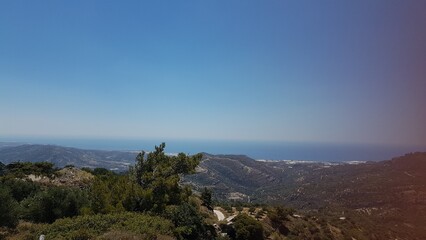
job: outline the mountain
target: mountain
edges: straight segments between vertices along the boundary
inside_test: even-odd
[[[332,216],[336,219],[347,219],[358,224],[364,231],[371,232],[372,239],[426,239],[426,174],[426,153],[412,153],[386,161],[353,164],[349,163],[333,163],[282,161],[257,161],[244,156],[216,155],[205,154],[197,173],[186,178],[187,183],[191,184],[197,189],[208,187],[212,188],[218,199],[222,199],[269,203],[274,204],[283,204],[310,212],[314,212]]]
[[[74,165],[78,167],[90,167],[88,168],[102,167],[114,170],[124,171],[128,170],[128,166],[133,163],[137,153],[132,152],[114,151],[88,150],[53,145],[23,144],[25,145],[9,146],[0,148],[0,161],[6,164],[17,161],[26,162],[36,162],[45,161],[54,163],[58,167],[63,167],[67,165]]]
[[[4,148],[17,146],[22,145],[26,144],[25,143],[15,142],[0,142],[0,149]]]
[[[199,166],[197,174],[189,176],[185,180],[196,188],[210,187],[214,189],[217,196],[221,198],[238,199],[236,196],[240,196],[239,200],[249,201],[249,196],[252,202],[257,200],[264,201],[282,200],[281,192],[288,190],[293,191],[303,179],[313,171],[330,166],[325,163],[317,162],[273,161],[258,161],[243,155],[219,155],[203,154],[203,159]],[[270,187],[277,187],[284,188],[279,191],[274,190],[274,192],[268,191]],[[264,194],[266,190],[268,194]]]

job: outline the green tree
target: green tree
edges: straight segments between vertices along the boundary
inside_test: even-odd
[[[165,143],[163,143],[159,146],[155,146],[155,150],[146,155],[144,151],[138,154],[135,166],[130,168],[131,175],[134,181],[146,191],[151,191],[152,195],[152,207],[155,212],[163,212],[166,205],[178,205],[187,199],[187,191],[183,191],[183,188],[179,185],[182,175],[195,173],[195,169],[201,159],[202,155],[198,154],[193,156],[188,156],[182,152],[176,156],[169,156],[164,153]]]
[[[21,179],[17,179],[10,176],[7,176],[0,179],[0,184],[1,184],[8,187],[14,199],[18,202],[19,202],[28,197],[32,196],[36,193],[40,191],[40,186],[37,184],[31,181],[26,181]]]
[[[203,205],[207,207],[209,210],[213,210],[212,203],[212,193],[211,189],[209,189],[205,187],[202,191],[201,194],[201,200],[203,201]]]
[[[268,217],[270,218],[272,223],[276,225],[281,225],[282,222],[288,220],[288,216],[293,214],[294,213],[294,209],[281,206],[276,206],[268,213]]]
[[[257,221],[251,217],[245,214],[239,214],[238,216],[234,218],[235,238],[237,240],[260,240],[264,239],[263,234],[263,226]]]
[[[90,202],[91,209],[95,214],[102,213],[104,213],[103,214],[112,212],[113,209],[110,203],[111,202],[110,191],[110,190],[105,182],[98,178],[96,178],[90,188],[90,196],[91,204]]]
[[[288,220],[288,216],[293,214],[294,213],[294,209],[281,206],[276,206],[268,212],[268,216],[271,221],[271,225],[278,231],[283,235],[287,235],[290,231],[286,225],[285,224],[285,220],[286,222]]]
[[[0,176],[2,176],[6,174],[6,165],[1,162],[0,163]]]
[[[17,202],[13,199],[12,195],[7,187],[3,186],[0,186],[0,226],[13,227],[17,225],[18,221],[17,206]]]
[[[175,226],[175,234],[178,239],[196,240],[197,239],[214,239],[214,229],[211,229],[204,224],[203,218],[200,214],[195,207],[188,203],[184,203],[178,206],[172,206],[167,209],[166,217],[171,220]]]
[[[21,202],[23,218],[31,221],[38,222],[52,223],[54,221],[59,218],[70,217],[78,215],[81,208],[87,204],[87,197],[82,190],[76,189],[69,189],[57,187],[51,187],[44,191],[38,193],[34,196],[30,198],[25,199]]]
[[[101,175],[110,176],[115,175],[115,173],[105,168],[94,168],[92,172],[95,175]]]
[[[47,162],[38,162],[34,163],[28,162],[14,162],[7,165],[6,168],[9,173],[17,177],[23,177],[26,175],[32,174],[39,175],[43,175],[47,176],[52,174],[55,171],[53,163]]]

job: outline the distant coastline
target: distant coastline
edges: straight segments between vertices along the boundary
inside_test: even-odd
[[[375,161],[388,160],[396,156],[403,155],[410,152],[426,151],[426,146],[394,146],[376,145],[313,143],[275,142],[221,141],[189,140],[148,140],[144,139],[138,140],[133,139],[129,140],[123,139],[87,139],[43,138],[26,138],[22,137],[8,138],[1,137],[0,142],[7,143],[49,144],[83,149],[102,150],[137,151],[153,149],[152,147],[164,141],[167,146],[167,152],[172,153],[183,152],[189,154],[194,154],[200,152],[205,152],[213,154],[237,154],[246,155],[254,159],[263,160],[282,160],[305,161],[335,162],[366,161]]]

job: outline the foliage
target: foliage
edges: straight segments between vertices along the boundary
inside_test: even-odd
[[[16,226],[18,222],[17,209],[17,203],[13,198],[8,188],[5,187],[0,185],[0,226],[12,227]]]
[[[294,209],[290,208],[286,208],[281,206],[276,206],[270,211],[268,215],[271,220],[272,223],[276,225],[279,225],[284,221],[288,220],[288,216],[293,214],[294,213]]]
[[[164,153],[165,144],[163,143],[152,152],[146,155],[143,151],[137,157],[135,166],[130,169],[129,174],[119,175],[103,168],[83,169],[95,176],[89,185],[82,188],[65,188],[19,179],[25,177],[29,174],[54,176],[55,170],[50,163],[35,164],[31,163],[15,163],[5,166],[6,176],[0,177],[0,182],[6,186],[1,192],[2,207],[7,205],[10,212],[4,211],[0,212],[12,216],[15,220],[10,222],[17,223],[18,218],[36,223],[51,223],[39,225],[38,232],[24,232],[22,236],[34,236],[34,234],[45,234],[47,239],[83,239],[104,238],[115,235],[140,237],[148,239],[152,239],[160,235],[167,239],[171,236],[181,239],[215,239],[215,229],[204,222],[209,213],[201,213],[199,208],[202,204],[212,209],[212,191],[206,188],[202,194],[202,200],[194,196],[189,186],[181,186],[181,176],[193,173],[201,158],[201,154],[190,156],[181,153],[176,156],[169,156]],[[2,220],[8,218],[2,216]]]
[[[75,216],[79,214],[79,210],[87,203],[87,197],[83,191],[76,189],[67,189],[59,187],[51,187],[46,190],[38,193],[33,197],[25,199],[21,202],[22,212],[23,218],[35,222],[45,222],[50,223],[54,221],[59,218]]]
[[[110,194],[110,190],[105,182],[98,178],[93,182],[93,183],[90,189],[90,197],[91,205],[90,203],[91,211],[96,214],[101,213],[108,213],[113,211],[112,206],[110,202],[111,195]]]
[[[0,163],[0,176],[3,176],[6,172],[6,165],[1,162]]]
[[[8,176],[0,179],[0,183],[4,186],[8,187],[14,199],[19,202],[28,197],[32,196],[36,193],[40,191],[40,185],[37,184],[31,181],[30,181],[19,179],[14,178],[10,176]]]
[[[173,224],[168,220],[161,217],[143,214],[126,212],[127,213],[104,214],[81,216],[70,218],[60,219],[42,229],[39,234],[45,234],[47,239],[71,239],[76,236],[81,235],[94,237],[95,236],[99,236],[109,231],[123,231],[138,234],[144,234],[152,238],[158,234],[167,235],[172,235]]]
[[[55,169],[54,168],[54,164],[49,162],[38,162],[34,163],[28,162],[15,162],[7,165],[6,164],[6,169],[8,173],[17,177],[22,177],[26,175],[32,174],[37,175],[43,175],[48,176],[54,173]]]
[[[93,182],[89,189],[90,209],[85,210],[86,213],[92,213],[96,214],[101,213],[107,213],[127,211],[136,211],[141,212],[150,210],[153,206],[152,199],[152,193],[149,189],[145,190],[140,186],[131,180],[128,176],[112,175],[108,177],[104,175],[98,175]]]
[[[238,216],[234,218],[235,238],[237,240],[260,240],[264,239],[263,234],[263,226],[257,221],[251,217],[245,214],[239,214]]]
[[[175,230],[175,234],[178,239],[203,239],[203,236],[209,235],[206,226],[204,225],[203,218],[200,214],[195,207],[188,203],[184,203],[179,206],[172,206],[168,208],[166,214],[167,218],[171,220],[174,224],[176,228]],[[210,233],[210,236],[214,234]]]
[[[163,143],[159,146],[155,146],[155,151],[151,152],[145,157],[145,152],[138,153],[135,166],[130,168],[131,175],[134,181],[146,191],[150,191],[149,195],[153,204],[152,210],[156,212],[162,212],[167,205],[178,205],[188,199],[187,191],[183,191],[182,187],[179,184],[181,179],[181,175],[195,173],[195,169],[201,159],[202,155],[198,154],[193,156],[188,156],[184,153],[180,153],[176,156],[168,156],[164,153],[165,143]]]
[[[96,168],[92,169],[88,168],[81,168],[81,170],[88,172],[96,176],[111,176],[116,175],[116,173],[105,168]]]
[[[256,208],[254,207],[250,207],[249,209],[249,213],[253,214],[255,212]]]
[[[212,190],[205,187],[201,193],[201,200],[203,201],[203,205],[207,207],[207,208],[211,210],[213,209],[212,202]]]

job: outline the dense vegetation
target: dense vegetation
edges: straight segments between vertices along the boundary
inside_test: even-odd
[[[164,153],[165,144],[163,143],[150,153],[141,152],[136,158],[136,162],[126,174],[118,174],[103,168],[88,169],[90,168],[77,169],[72,166],[67,166],[63,169],[56,169],[53,164],[45,162],[32,163],[28,162],[17,162],[6,165],[0,164],[0,226],[3,226],[0,236],[14,236],[19,239],[35,239],[38,235],[45,234],[47,239],[152,239],[159,238],[167,239],[171,238],[180,239],[217,239],[222,238],[213,227],[214,217],[212,213],[213,207],[211,189],[205,188],[200,195],[195,195],[190,188],[181,183],[181,176],[194,173],[201,159],[201,154],[191,156],[181,153],[176,156],[169,156]],[[251,219],[242,218],[235,222],[236,234],[230,237],[234,239],[243,239],[245,235],[263,236],[262,225]],[[65,170],[76,174],[84,171],[94,177],[88,183],[73,185],[68,185],[63,181],[57,182],[48,180],[58,178]],[[248,229],[242,226],[247,223]]]
[[[360,208],[367,197],[356,197],[367,191],[361,191],[356,195],[350,191],[334,197],[340,201],[350,198],[351,202],[356,203],[355,210],[335,204],[309,211],[297,212],[292,208],[237,201],[220,201],[216,191],[206,187],[198,188],[199,192],[195,192],[182,180],[184,176],[194,173],[201,160],[201,154],[190,156],[181,153],[175,156],[169,156],[164,153],[165,143],[148,153],[142,152],[137,155],[135,164],[125,173],[118,173],[102,168],[85,168],[79,169],[69,165],[62,169],[55,168],[53,164],[45,162],[32,163],[26,162],[0,163],[0,239],[35,239],[43,233],[47,239],[239,239],[389,239],[389,236],[407,236],[411,239],[420,239],[422,228],[416,232],[399,231],[405,226],[400,226],[384,232],[376,226],[388,222],[394,226],[402,221],[392,217],[402,212],[392,211],[394,204],[387,208]],[[338,166],[312,171],[306,170],[312,165],[303,166],[293,165],[291,170],[309,174],[298,174],[301,184],[323,172],[319,181],[312,181],[304,185],[303,191],[319,189],[326,190],[332,187],[341,189],[340,185],[349,185],[360,179],[378,180],[376,185],[364,184],[350,189],[372,188],[380,194],[379,187],[396,187],[407,186],[402,195],[393,196],[415,200],[405,208],[416,206],[408,213],[417,217],[415,210],[424,205],[424,197],[413,198],[414,190],[424,190],[424,181],[413,184],[412,179],[424,179],[424,155],[414,154],[404,157],[404,164],[398,159],[383,163],[354,166]],[[354,180],[349,182],[331,181],[329,187],[322,179],[340,176],[336,169],[352,174],[345,177]],[[255,174],[245,169],[257,169],[254,162],[245,161],[251,168],[241,168],[238,160],[235,169],[242,169],[248,174]],[[379,183],[384,179],[370,173],[380,171],[381,175],[387,174],[390,184]],[[213,213],[213,209],[220,211],[225,215],[225,220],[219,221]],[[263,189],[267,188],[268,182],[277,180],[269,177],[259,179],[265,181]],[[302,195],[301,190],[293,192],[300,198],[314,195]],[[286,175],[291,175],[292,171],[286,166]],[[413,223],[406,221],[406,226],[412,228]],[[282,163],[267,163],[276,166]],[[255,179],[247,177],[249,183]],[[396,176],[399,182],[392,181]],[[292,200],[295,195],[288,195]],[[407,157],[413,161],[406,162]],[[368,204],[375,203],[369,199]],[[313,202],[308,199],[304,203]]]
[[[170,235],[180,239],[198,239],[214,237],[215,233],[205,222],[200,210],[201,202],[192,192],[189,188],[180,184],[181,175],[194,173],[202,155],[188,156],[182,153],[176,156],[167,156],[164,152],[165,144],[163,143],[150,153],[141,152],[137,157],[135,166],[130,168],[129,174],[120,175],[105,169],[83,169],[95,176],[91,183],[81,187],[58,186],[30,181],[26,176],[33,175],[39,178],[54,178],[58,172],[51,163],[42,162],[36,163],[18,162],[0,166],[1,181],[0,190],[0,226],[15,228],[20,220],[41,224],[37,234],[45,234],[51,239],[62,238],[71,239],[80,234],[82,238],[92,238],[109,231],[125,231],[147,237],[158,234]]]

